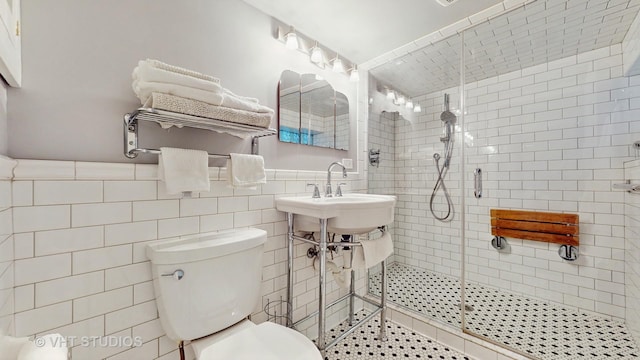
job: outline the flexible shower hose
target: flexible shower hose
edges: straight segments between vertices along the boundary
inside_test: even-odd
[[[430,210],[433,216],[438,220],[444,222],[448,222],[452,220],[454,212],[453,209],[453,203],[450,196],[449,192],[444,182],[444,178],[448,170],[448,166],[444,164],[440,168],[439,162],[440,158],[439,154],[434,154],[434,158],[436,163],[436,167],[438,172],[438,178],[437,180],[430,198]],[[439,216],[435,213],[434,208],[434,199],[439,189],[443,190],[447,205],[447,213],[443,216]]]

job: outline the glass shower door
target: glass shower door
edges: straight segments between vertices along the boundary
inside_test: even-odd
[[[388,301],[419,317],[426,317],[460,329],[461,224],[461,186],[460,177],[459,126],[456,121],[460,110],[460,65],[461,37],[456,35],[417,50],[371,70],[373,88],[377,89],[369,108],[368,153],[379,160],[368,165],[369,192],[395,195],[398,199],[394,223],[390,227],[394,242],[394,256],[389,259],[388,286]],[[370,291],[375,295],[379,294],[377,274],[374,268],[371,272]],[[420,107],[418,113],[405,105],[407,98]],[[388,99],[388,91],[393,91],[395,98]],[[405,97],[405,104],[398,101],[400,96]],[[449,100],[447,109],[445,95]]]

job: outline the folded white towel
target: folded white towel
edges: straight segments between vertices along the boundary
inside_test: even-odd
[[[268,128],[272,120],[273,114],[252,112],[208,104],[203,102],[167,94],[154,92],[148,102],[142,106],[198,116],[199,118],[191,120],[203,124],[211,123],[211,119],[215,119],[261,127]],[[251,135],[244,132],[238,132],[228,129],[221,129],[226,133],[243,138],[247,138]],[[163,128],[169,128],[175,125],[168,121],[165,121],[160,124]],[[174,126],[183,126],[178,124]]]
[[[185,75],[157,68],[150,65],[146,62],[140,61],[138,66],[133,71],[132,76],[133,80],[152,82],[175,84],[217,93],[222,93],[223,89],[219,83]]]
[[[227,175],[230,185],[234,188],[246,188],[255,189],[257,185],[266,183],[266,173],[264,167],[264,160],[262,156],[257,155],[239,154],[231,153],[230,158],[227,162]]]
[[[240,98],[231,95],[225,92],[218,93],[176,84],[135,80],[131,86],[143,105],[147,102],[154,92],[167,94],[195,100],[213,105],[253,112],[260,113],[274,114],[274,110],[270,108],[251,101],[244,100]]]
[[[259,101],[257,98],[241,96],[236,94],[225,88],[224,89],[223,91],[231,96],[241,99],[245,101],[256,103],[256,104],[260,102]]]
[[[135,80],[131,86],[143,105],[147,102],[154,92],[167,94],[201,101],[209,104],[219,106],[223,104],[224,92],[218,92],[218,93],[172,83],[156,82],[139,80]]]
[[[369,240],[359,241],[363,245],[354,247],[354,255],[352,265],[351,263],[353,269],[368,269],[384,260],[393,253],[393,242],[390,234],[387,230],[380,238]]]
[[[143,62],[156,68],[188,76],[208,81],[214,82],[219,84],[221,80],[215,77],[173,65],[167,64],[158,60],[152,59],[147,59]]]
[[[227,92],[223,93],[223,98],[221,106],[223,106],[240,110],[250,111],[258,113],[268,113],[273,114],[274,110],[266,106],[260,104],[256,102],[251,101],[244,97],[238,97]]]
[[[183,149],[162,147],[159,159],[159,167],[158,172],[160,179],[164,181],[166,188],[168,194],[177,194],[185,192],[190,192],[209,191],[210,187],[208,167],[208,153],[204,151],[187,149]]]

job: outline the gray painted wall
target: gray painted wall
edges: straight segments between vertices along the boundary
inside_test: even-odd
[[[22,32],[23,88],[8,90],[8,155],[15,158],[112,162],[158,162],[155,156],[145,155],[131,161],[123,157],[122,122],[123,114],[141,106],[131,89],[131,73],[139,59],[152,58],[220,77],[223,86],[241,95],[256,97],[264,104],[275,109],[277,105],[277,84],[282,70],[289,69],[299,72],[316,72],[326,78],[337,90],[347,94],[352,108],[352,139],[350,152],[279,143],[276,136],[260,140],[260,150],[269,168],[320,170],[336,159],[356,156],[356,86],[343,75],[334,74],[329,70],[321,70],[309,62],[308,57],[300,52],[288,50],[274,38],[275,20],[239,0],[133,0],[22,0]],[[146,124],[140,129],[140,146],[149,147],[170,146],[201,149],[221,153],[249,151],[249,142],[203,130],[185,129],[160,130],[156,125]],[[271,127],[278,125],[275,118]],[[219,161],[210,165],[222,165]]]
[[[8,155],[8,147],[7,114],[7,86],[4,81],[0,81],[0,155]]]

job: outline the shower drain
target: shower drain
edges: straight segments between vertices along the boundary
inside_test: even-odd
[[[470,311],[474,311],[474,307],[471,305],[465,304],[465,311],[472,312]],[[458,309],[461,309],[462,307],[461,303],[459,303],[456,305]]]

